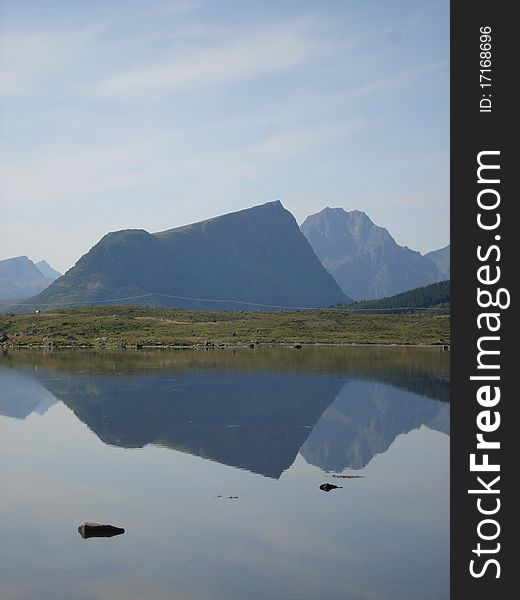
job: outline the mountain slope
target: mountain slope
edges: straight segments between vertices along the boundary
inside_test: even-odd
[[[45,277],[33,262],[26,256],[20,256],[0,261],[0,299],[24,299],[40,292],[52,283],[52,279]]]
[[[428,253],[425,256],[431,260],[436,264],[440,274],[443,279],[450,279],[450,244],[445,247]]]
[[[53,281],[60,277],[61,273],[52,268],[50,264],[46,260],[42,260],[37,263],[34,263],[43,276]]]
[[[375,455],[385,453],[399,435],[407,433],[424,425],[449,435],[449,405],[442,403],[417,394],[403,391],[377,381],[354,381],[347,382],[332,404],[329,405],[299,451],[308,463],[318,466],[324,470],[340,472],[346,468],[361,469],[368,465]]]
[[[183,308],[228,309],[274,309],[280,307],[318,307],[348,301],[335,281],[325,270],[299,229],[293,216],[277,201],[190,225],[153,234],[140,230],[125,230],[107,234],[64,275],[30,302],[36,307],[113,302],[153,306],[174,306]]]
[[[276,479],[293,463],[311,428],[338,393],[344,383],[340,379],[314,374],[260,373],[237,372],[232,375],[211,370],[202,374],[194,372],[169,374],[108,377],[83,375],[60,379],[51,373],[39,373],[38,377],[55,397],[60,399],[106,444],[128,448],[136,448],[151,444],[185,452],[224,464],[241,468]]]
[[[301,229],[325,267],[334,277],[346,294],[356,300],[380,298],[438,281],[442,278],[437,267],[433,261],[406,247],[398,245],[386,229],[376,226],[365,213],[358,211],[347,212],[340,208],[326,208],[319,213],[309,216],[302,225]]]

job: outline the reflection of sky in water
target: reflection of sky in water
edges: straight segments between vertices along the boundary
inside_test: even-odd
[[[284,471],[278,480],[183,452],[152,446],[132,450],[105,444],[61,402],[51,406],[43,416],[33,412],[23,420],[0,417],[1,475],[2,479],[1,512],[0,589],[3,597],[15,600],[168,599],[313,599],[321,597],[345,600],[397,600],[448,599],[449,568],[448,437],[443,433],[445,405],[376,381],[349,381],[330,402],[308,437],[315,457],[337,447],[341,429],[359,444],[369,445],[380,428],[390,448],[377,451],[362,471],[363,479],[333,479],[298,453],[291,467]],[[81,540],[76,527],[86,519],[125,527],[126,534],[117,538]],[[400,425],[408,433],[399,433],[400,410],[415,400],[435,430],[413,420]],[[38,382],[24,372],[19,380],[37,399]],[[317,489],[325,480],[340,484],[345,488],[326,494]],[[236,501],[216,496],[240,496]],[[349,415],[356,413],[356,423],[349,422]]]

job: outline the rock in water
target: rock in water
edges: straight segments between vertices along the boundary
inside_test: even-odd
[[[111,525],[86,522],[78,527],[78,531],[82,538],[86,539],[92,537],[112,537],[118,535],[125,534],[125,529],[117,527]]]
[[[328,483],[326,483],[319,486],[320,489],[326,492],[328,492],[334,489],[339,489],[343,487],[332,484]]]

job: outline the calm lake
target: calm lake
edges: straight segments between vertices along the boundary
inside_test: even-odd
[[[147,352],[29,351],[9,352],[0,359],[0,462],[2,489],[0,496],[0,598],[7,600],[318,600],[448,600],[449,589],[449,354],[436,349],[303,347],[275,349]],[[77,527],[87,520],[125,528],[123,536],[82,539]],[[343,487],[326,492],[319,488],[324,482]]]

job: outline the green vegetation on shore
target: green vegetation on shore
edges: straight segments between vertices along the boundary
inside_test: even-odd
[[[98,347],[115,348],[119,347],[194,346],[208,343],[236,346],[253,342],[264,344],[291,343],[380,344],[450,344],[450,319],[448,315],[414,314],[357,314],[335,309],[325,309],[294,312],[255,312],[189,311],[180,309],[101,306],[92,308],[71,308],[45,312],[13,315],[0,315],[0,335],[7,334],[9,346]]]
[[[435,283],[425,286],[409,290],[392,296],[374,300],[368,300],[356,302],[348,305],[349,310],[366,309],[408,310],[413,309],[436,308],[449,310],[451,289],[450,280]]]

